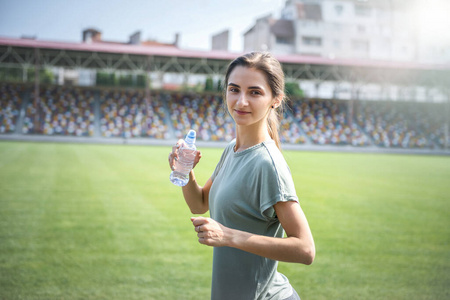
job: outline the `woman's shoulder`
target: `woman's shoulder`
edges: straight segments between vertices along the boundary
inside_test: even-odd
[[[267,167],[271,166],[269,167],[276,169],[278,169],[283,168],[281,169],[289,168],[285,159],[282,153],[278,147],[276,145],[274,141],[268,141],[263,143],[263,155],[261,155],[261,165]]]
[[[282,153],[278,147],[276,145],[275,141],[271,140],[267,141],[266,141],[262,143],[264,150],[264,151],[270,159],[276,161],[280,161],[285,162],[284,157]]]

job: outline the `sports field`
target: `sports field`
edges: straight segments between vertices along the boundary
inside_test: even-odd
[[[184,202],[180,190],[169,182],[168,147],[10,142],[0,142],[0,299],[209,299],[212,249],[199,244],[189,218],[191,214]],[[279,270],[288,277],[303,299],[450,299],[450,157],[402,155],[295,152],[285,151],[285,156],[291,168],[302,206],[308,218],[316,243],[316,261],[310,266],[280,263]],[[203,183],[211,175],[222,149],[201,149],[204,157],[196,169],[198,180]]]

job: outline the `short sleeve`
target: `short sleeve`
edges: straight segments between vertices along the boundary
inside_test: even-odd
[[[293,180],[289,167],[280,153],[280,157],[278,157],[277,153],[271,155],[261,162],[259,169],[260,177],[260,200],[261,198],[260,207],[260,211],[263,216],[268,219],[276,218],[274,205],[279,202],[293,201],[297,202],[299,201],[297,196]]]

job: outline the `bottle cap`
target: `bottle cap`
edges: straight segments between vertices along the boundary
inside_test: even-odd
[[[194,144],[196,140],[196,131],[194,130],[190,130],[186,136],[185,141],[190,144]]]

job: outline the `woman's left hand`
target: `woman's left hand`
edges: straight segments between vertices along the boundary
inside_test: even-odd
[[[191,217],[191,220],[194,226],[197,233],[199,243],[210,246],[218,247],[227,246],[229,243],[231,236],[231,229],[228,228],[210,218],[200,217]]]

